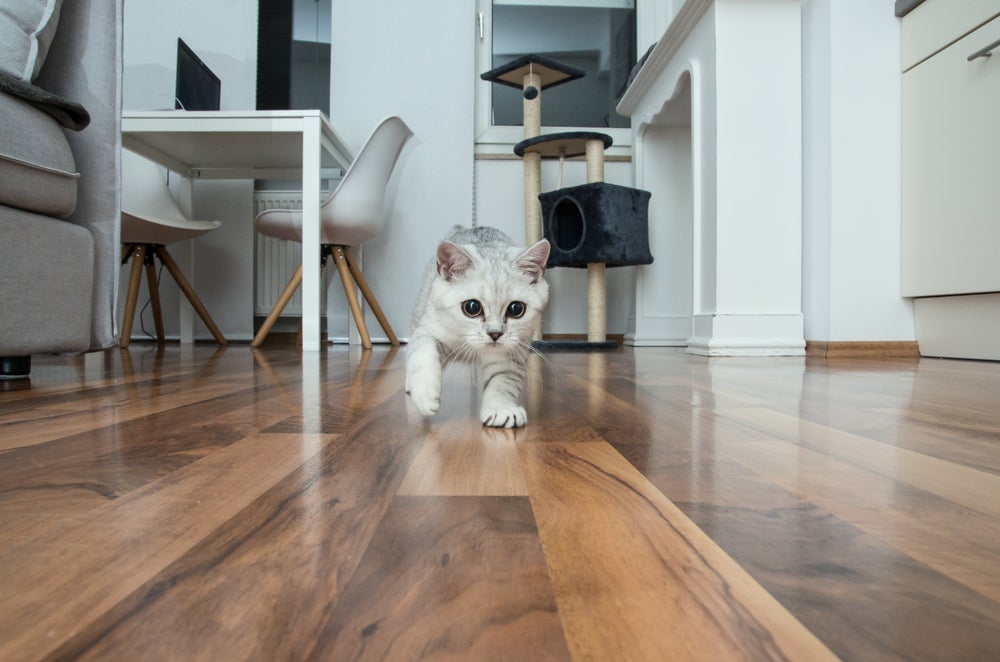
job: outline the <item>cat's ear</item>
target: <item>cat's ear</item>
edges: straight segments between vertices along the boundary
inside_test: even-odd
[[[449,241],[443,241],[438,245],[437,256],[437,273],[443,278],[448,281],[465,273],[468,268],[472,266],[472,258],[466,251],[459,246]]]
[[[532,282],[536,282],[544,275],[546,268],[546,264],[550,251],[550,245],[547,239],[542,239],[527,249],[516,258],[515,262],[515,266],[531,278]]]

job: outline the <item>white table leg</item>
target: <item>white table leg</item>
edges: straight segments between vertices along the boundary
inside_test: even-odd
[[[302,343],[303,351],[320,351],[320,345],[320,214],[320,122],[318,117],[307,117],[303,119],[302,140],[302,185],[303,241],[302,322],[303,326]]]
[[[171,255],[181,270],[187,277],[192,288],[196,288],[194,264],[195,258],[193,240],[186,240],[177,243],[170,247]],[[193,308],[185,296],[179,294],[179,311],[178,315],[179,327],[179,339],[182,344],[192,344],[194,340],[194,313]],[[189,219],[193,219],[193,182],[191,178],[182,176],[175,176],[176,173],[171,173],[171,180],[177,180],[175,192],[178,205],[183,214]]]

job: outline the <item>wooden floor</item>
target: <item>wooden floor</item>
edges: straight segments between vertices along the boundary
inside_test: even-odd
[[[135,346],[74,359],[36,357],[30,384],[0,384],[0,659],[175,660],[664,660],[698,659],[1000,660],[1000,364],[940,360],[704,359],[663,347],[608,353],[551,353],[531,367],[527,429],[501,432],[480,427],[468,369],[448,369],[441,412],[427,423],[413,414],[402,391],[406,350],[333,348],[303,357],[292,347]]]

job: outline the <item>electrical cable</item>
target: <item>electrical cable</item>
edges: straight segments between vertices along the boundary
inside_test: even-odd
[[[158,340],[156,336],[145,329],[143,316],[151,304],[151,297],[148,297],[139,312],[139,319],[140,329],[142,333],[152,340]],[[156,286],[158,290],[164,265],[161,262],[159,271],[157,273]]]

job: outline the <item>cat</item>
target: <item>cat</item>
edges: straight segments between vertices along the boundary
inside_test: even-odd
[[[502,231],[489,227],[466,228],[456,225],[438,246],[436,258],[428,266],[413,314],[406,369],[406,391],[417,410],[424,416],[431,416],[440,408],[442,368],[450,359],[476,363],[478,381],[483,387],[479,421],[487,427],[511,428],[524,426],[527,419],[525,409],[518,402],[524,384],[527,361],[532,351],[532,340],[548,300],[549,286],[543,278],[550,249],[549,241],[543,239],[527,248],[519,247]]]

